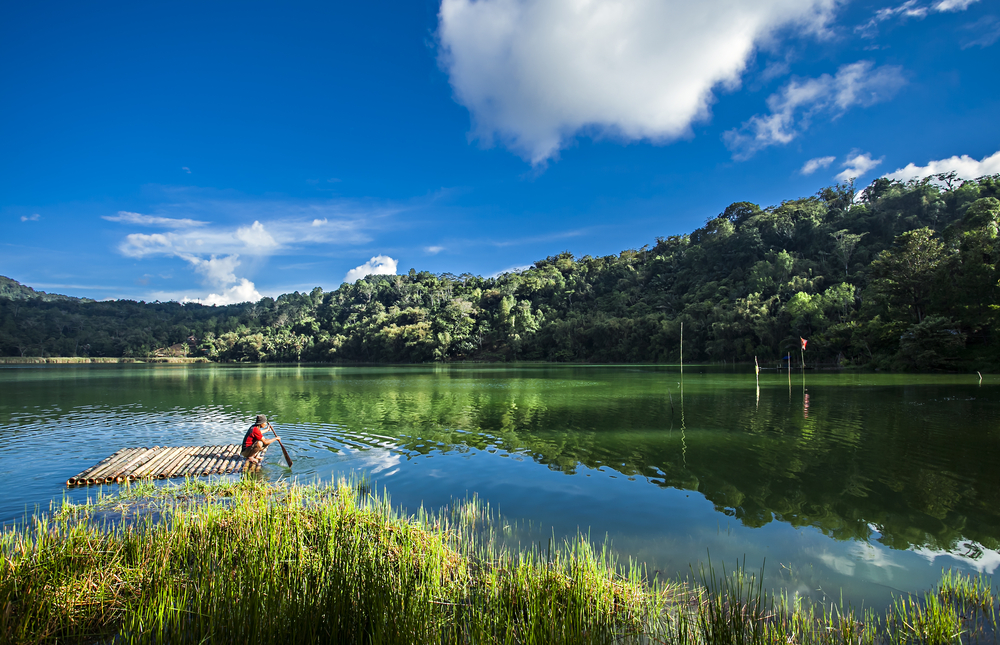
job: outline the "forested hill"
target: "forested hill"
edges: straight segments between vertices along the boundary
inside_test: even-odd
[[[43,291],[37,291],[16,281],[4,276],[0,276],[0,298],[18,300],[33,299],[37,298],[43,301],[80,301],[93,302],[92,300],[77,298],[70,296],[55,294],[49,294]]]
[[[798,350],[800,337],[808,338],[807,361],[903,368],[979,369],[1000,363],[996,331],[1000,329],[1000,199],[1000,175],[963,182],[948,176],[904,184],[880,178],[856,197],[851,186],[839,185],[767,208],[738,201],[691,234],[656,239],[656,243],[615,256],[575,258],[570,252],[548,257],[526,270],[491,278],[410,271],[407,275],[368,277],[330,292],[295,293],[222,308],[178,303],[98,302],[28,295],[0,281],[0,353],[10,356],[73,355],[144,357],[173,344],[192,354],[233,361],[299,361],[406,362],[465,360],[533,360],[615,362],[676,362],[683,323],[685,362],[774,361]]]

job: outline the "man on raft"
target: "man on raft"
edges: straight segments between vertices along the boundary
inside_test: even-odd
[[[262,459],[259,455],[264,449],[272,443],[279,440],[281,438],[276,436],[267,440],[263,436],[263,431],[268,425],[267,419],[265,415],[257,415],[255,423],[248,430],[243,438],[241,454],[244,458],[255,464],[260,464]]]

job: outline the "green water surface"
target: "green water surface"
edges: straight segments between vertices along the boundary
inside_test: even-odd
[[[406,508],[437,507],[475,493],[522,527],[522,540],[541,541],[583,531],[668,576],[687,575],[710,555],[716,564],[746,560],[748,568],[764,567],[769,586],[816,598],[839,598],[879,606],[896,593],[928,589],[946,567],[992,574],[1000,563],[1000,377],[969,375],[896,375],[774,370],[762,372],[759,391],[751,369],[685,368],[654,366],[416,366],[366,367],[99,365],[0,367],[0,476],[7,486],[0,498],[0,522],[9,523],[63,495],[79,500],[89,492],[64,487],[65,480],[123,446],[235,444],[258,412],[270,416],[295,461],[294,469],[282,467],[277,449],[269,454],[265,478],[328,479],[347,473],[365,473]]]

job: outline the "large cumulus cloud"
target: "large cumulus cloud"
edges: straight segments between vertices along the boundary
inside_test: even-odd
[[[822,30],[836,0],[703,0],[696,2],[657,0],[442,0],[439,15],[440,61],[448,73],[457,100],[471,111],[474,136],[488,142],[497,138],[534,164],[544,163],[581,130],[600,136],[666,141],[689,134],[691,123],[707,118],[717,86],[735,87],[755,49],[780,29],[791,26],[804,30]]]

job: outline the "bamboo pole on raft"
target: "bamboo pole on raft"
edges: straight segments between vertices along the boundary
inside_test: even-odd
[[[114,453],[97,464],[88,468],[77,475],[68,479],[66,483],[69,487],[75,485],[78,480],[83,479],[92,472],[94,472],[96,469],[114,459],[123,453],[125,448]]]
[[[123,459],[127,459],[130,452],[136,449],[127,449],[114,459],[109,461],[100,467],[91,472],[86,479],[87,483],[99,484],[103,482],[105,477],[108,472],[116,467]]]
[[[150,449],[143,448],[138,451],[120,468],[113,474],[115,481],[120,483],[126,480],[133,471],[153,457],[158,447],[157,445]]]
[[[168,478],[178,477],[181,476],[192,463],[200,447],[195,446],[188,449],[183,458],[178,461],[170,470],[168,473]]]
[[[130,477],[133,481],[136,479],[143,479],[148,478],[154,475],[157,469],[161,466],[165,459],[179,449],[175,447],[166,447],[158,451],[160,452],[147,462],[135,470]]]
[[[178,452],[173,455],[167,462],[160,467],[155,475],[156,479],[167,479],[175,468],[188,457],[191,449],[190,447],[181,447]]]
[[[106,476],[110,470],[115,469],[121,464],[120,460],[114,463],[110,463],[101,468],[99,468],[90,473],[86,479],[86,483],[90,485],[104,483]],[[142,448],[137,448],[130,455],[126,457],[126,460],[131,458],[135,454],[137,454],[143,450]]]

